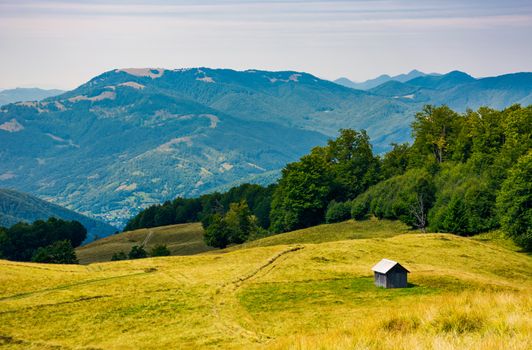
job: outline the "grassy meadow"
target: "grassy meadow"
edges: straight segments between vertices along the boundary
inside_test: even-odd
[[[159,244],[163,244],[167,246],[172,255],[190,255],[208,251],[212,249],[205,244],[203,240],[203,229],[200,223],[192,223],[188,224],[181,224],[129,231],[109,236],[80,247],[76,249],[76,254],[81,264],[110,261],[113,254],[122,251],[127,254],[130,250],[132,246],[143,244],[148,251],[153,247]]]
[[[321,226],[251,242],[246,246],[188,256],[176,256],[83,265],[49,265],[0,261],[0,347],[8,349],[160,349],[164,348],[277,349],[522,349],[532,348],[532,259],[494,232],[472,239],[446,234],[425,234],[409,232],[399,223],[371,221],[361,223],[349,222]],[[410,270],[409,288],[391,290],[373,286],[371,267],[382,258],[397,260]]]

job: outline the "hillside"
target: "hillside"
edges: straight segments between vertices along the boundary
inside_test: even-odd
[[[123,232],[106,237],[76,249],[77,256],[81,264],[110,261],[113,254],[120,252],[129,252],[132,246],[143,244],[148,251],[156,245],[163,244],[167,246],[173,255],[191,255],[213,250],[213,248],[206,246],[203,240],[203,229],[200,223],[190,223],[157,227]],[[324,242],[354,239],[391,237],[403,233],[410,232],[406,226],[397,221],[381,220],[355,221],[351,220],[337,224],[323,225],[262,238],[228,248],[222,252],[245,248],[300,243],[320,243]]]
[[[264,184],[274,182],[281,168],[337,134],[340,128],[367,129],[376,154],[386,150],[391,142],[404,142],[410,139],[410,122],[425,103],[448,103],[460,110],[481,104],[500,108],[517,102],[526,103],[532,95],[532,85],[527,74],[489,79],[463,79],[463,74],[454,72],[440,76],[422,76],[406,82],[429,78],[430,83],[418,82],[415,93],[366,91],[350,89],[303,72],[274,72],[254,70],[241,71],[203,68],[169,70],[159,68],[119,69],[106,72],[73,90],[38,102],[20,102],[0,107],[0,185],[30,193],[83,213],[87,213],[120,227],[143,207],[180,196],[192,197],[244,181]]]
[[[58,95],[64,92],[64,91],[56,89],[51,89],[49,90],[37,88],[16,88],[12,89],[0,90],[0,106],[10,103],[25,101],[36,101],[44,99],[49,97]]]
[[[530,346],[530,307],[532,280],[532,261],[530,256],[507,248],[487,236],[478,240],[443,234],[403,234],[394,237],[269,246],[241,249],[223,254],[206,254],[93,264],[86,266],[46,265],[0,261],[0,344],[9,349],[90,347],[106,349],[131,348],[155,349],[176,347],[193,348],[258,348],[279,349],[356,348],[381,349],[430,348],[437,344],[438,348],[483,349],[524,349]],[[373,287],[371,267],[383,257],[401,261],[410,271],[409,288],[392,290]],[[332,224],[328,232],[335,232]]]
[[[203,230],[200,223],[193,223],[191,224],[183,224],[130,231],[112,235],[83,246],[76,249],[76,254],[81,264],[110,261],[114,253],[123,252],[127,254],[134,245],[143,245],[147,251],[157,245],[163,244],[167,246],[172,255],[189,255],[196,254],[212,250],[212,248],[205,245],[203,241]]]
[[[54,217],[65,220],[74,220],[78,221],[87,229],[88,235],[87,240],[90,241],[98,237],[104,237],[116,231],[117,229],[101,221],[93,219],[62,207],[30,195],[9,189],[4,189],[0,188],[0,226],[5,227],[9,227],[21,221],[31,223],[37,220],[45,220],[50,217]]]
[[[532,83],[532,73],[520,73],[508,74],[495,77],[481,78],[476,79],[465,73],[457,71],[453,71],[446,74],[437,76],[427,75],[403,82],[395,81],[388,81],[367,91],[380,96],[388,97],[403,101],[409,100],[413,103],[423,103],[440,105],[445,104],[455,110],[462,112],[468,108],[476,109],[482,106],[489,106],[495,109],[502,109],[514,103],[518,103],[526,106],[532,103],[531,87]]]

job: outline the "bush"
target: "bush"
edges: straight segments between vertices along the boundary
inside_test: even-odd
[[[37,249],[33,255],[31,260],[34,262],[46,263],[63,264],[77,264],[78,262],[75,252],[69,240],[63,240],[61,241],[57,241],[50,245],[45,247],[41,247]]]
[[[385,219],[400,220],[410,226],[423,229],[427,226],[427,214],[434,200],[434,194],[435,190],[432,181],[432,176],[426,171],[422,169],[413,169],[402,175],[396,176],[372,186],[364,193],[353,200],[351,208],[351,214],[353,218],[358,220],[366,218],[371,213],[380,219]]]
[[[436,177],[437,194],[435,203],[429,214],[430,229],[437,232],[449,232],[461,235],[470,235],[491,230],[498,227],[495,204],[496,198],[492,182],[487,179],[485,174],[480,176],[472,164],[445,165]]]
[[[154,257],[163,256],[169,256],[171,253],[167,247],[168,246],[160,244],[162,245],[157,245],[151,249],[150,254],[150,256]]]
[[[351,217],[356,220],[364,220],[368,218],[370,211],[370,197],[367,191],[351,202]]]
[[[125,260],[129,259],[128,258],[124,251],[119,251],[121,252],[114,253],[111,259],[111,261],[116,261]]]
[[[128,258],[131,259],[137,259],[146,258],[147,256],[147,254],[145,250],[142,246],[136,246],[136,245],[132,247],[128,255]]]
[[[326,223],[332,223],[341,222],[347,220],[351,217],[351,202],[337,202],[333,200],[329,204],[325,215]]]

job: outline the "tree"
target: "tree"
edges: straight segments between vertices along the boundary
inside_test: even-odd
[[[500,218],[502,228],[514,241],[528,251],[532,250],[532,151],[529,152],[520,158],[515,166],[511,169],[508,177],[504,182],[498,195],[497,202]]]
[[[4,229],[6,228],[0,226],[0,259],[4,259],[5,257],[3,251],[5,249],[7,250],[9,242],[9,239],[7,233],[7,229]]]
[[[407,169],[409,163],[410,153],[410,145],[406,143],[402,144],[398,144],[392,143],[392,149],[384,155],[384,157],[381,163],[381,173],[383,179],[387,179],[394,176],[403,174]]]
[[[373,156],[372,148],[369,137],[365,130],[358,131],[350,129],[341,129],[339,137],[333,140],[329,140],[326,148],[327,156],[327,161],[331,164],[330,169],[333,177],[332,192],[330,197],[338,201],[342,201],[351,200],[364,191],[371,185],[379,181],[379,163],[377,158]]]
[[[239,244],[245,242],[251,235],[255,237],[259,233],[259,228],[256,217],[253,215],[246,202],[243,200],[237,203],[231,203],[229,206],[229,211],[223,216],[219,214],[215,214],[205,218],[202,223],[205,230],[204,239],[207,245],[220,248],[224,248],[229,244]]]
[[[210,224],[206,227],[204,226],[205,233],[204,234],[204,240],[207,245],[212,247],[221,248],[225,248],[229,244],[230,240],[231,233],[229,227],[223,218],[220,214],[215,214],[211,217]]]
[[[412,124],[413,134],[415,140],[413,146],[419,154],[432,154],[434,159],[437,163],[441,163],[445,161],[448,155],[448,151],[452,146],[460,129],[461,120],[459,115],[446,106],[434,107],[427,104],[422,111],[416,114],[415,120]]]
[[[165,256],[169,256],[171,253],[169,249],[168,249],[166,245],[161,244],[153,247],[150,252],[150,256],[152,257]]]
[[[465,163],[455,163],[449,162],[442,167],[440,172],[435,177],[437,190],[435,203],[429,214],[430,229],[437,232],[449,232],[462,235],[470,235],[490,230],[498,227],[495,205],[495,194],[497,190],[490,175],[489,167],[484,166],[480,171],[476,163],[478,158],[473,156]]]
[[[273,195],[272,204],[272,209],[270,214],[271,222],[271,229],[275,232],[284,232],[300,228],[304,228],[322,223],[331,192],[333,174],[330,170],[330,163],[327,162],[324,149],[320,147],[316,147],[309,155],[303,156],[299,162],[289,164],[283,169],[281,178]]]
[[[60,240],[62,241],[57,241],[50,245],[45,247],[39,247],[33,255],[31,260],[34,262],[46,263],[63,264],[77,264],[78,262],[75,252],[70,241],[68,240]]]
[[[51,245],[57,241],[68,240],[73,247],[79,246],[86,237],[87,231],[78,221],[65,221],[51,217],[46,221],[38,220],[31,224],[21,222],[16,224],[5,230],[0,241],[0,252],[7,259],[19,261],[30,261],[36,250],[41,247],[46,247]]]
[[[147,254],[144,248],[141,246],[134,245],[131,249],[128,255],[128,258],[131,259],[137,259],[146,258],[147,256]]]
[[[467,209],[465,204],[461,197],[462,196],[453,196],[447,208],[446,213],[440,226],[444,231],[462,235],[468,234],[468,224]]]
[[[230,243],[239,244],[245,242],[250,235],[257,233],[258,228],[256,216],[253,215],[246,202],[243,200],[238,203],[231,203],[229,211],[225,215],[224,219],[228,226],[231,233],[229,239]]]

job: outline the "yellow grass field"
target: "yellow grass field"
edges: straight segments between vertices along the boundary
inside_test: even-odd
[[[318,233],[350,232],[357,223],[348,222],[267,238],[237,249],[233,248],[215,254],[208,252],[203,254],[81,265],[49,265],[0,261],[0,347],[10,349],[277,349],[532,349],[532,258],[495,234],[484,235],[474,239],[444,234],[403,233],[400,225],[395,228],[403,234],[393,236],[383,225],[393,228],[393,222],[369,222],[358,230],[365,238],[353,236],[348,240],[326,240]],[[390,290],[374,287],[370,267],[384,257],[402,262],[410,271],[410,288]],[[294,236],[304,236],[306,231],[321,243],[311,243]],[[371,224],[375,229],[375,235],[371,235]]]

